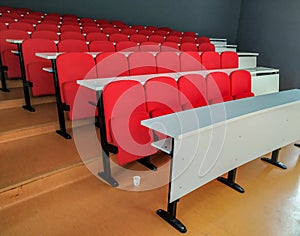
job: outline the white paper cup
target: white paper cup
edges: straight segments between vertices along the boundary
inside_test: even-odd
[[[140,185],[140,183],[141,177],[139,176],[134,176],[133,179],[133,184],[135,187]]]

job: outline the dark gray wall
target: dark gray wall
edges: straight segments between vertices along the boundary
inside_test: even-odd
[[[236,39],[240,10],[241,0],[151,0],[85,0],[53,0],[49,1],[27,0],[1,0],[0,5],[5,5],[15,7],[27,7],[35,11],[54,12],[63,14],[68,13],[76,14],[80,17],[105,18],[109,20],[117,19],[122,20],[129,24],[168,26],[174,29],[185,31],[194,31],[198,32],[202,35],[206,35],[212,37],[227,38],[229,42],[234,43]]]
[[[258,60],[259,64],[280,69],[280,89],[300,88],[300,46],[299,42],[300,36],[300,0],[294,0],[285,1],[281,0],[254,0],[248,1],[242,1],[241,12],[237,42],[240,51],[251,51],[260,53]]]

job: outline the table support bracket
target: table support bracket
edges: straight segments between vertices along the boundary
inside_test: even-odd
[[[157,169],[157,167],[153,164],[152,164],[150,160],[150,156],[146,156],[148,157],[145,157],[141,159],[138,160],[138,162],[151,170],[156,171]]]
[[[217,180],[228,186],[233,189],[241,193],[244,193],[245,191],[242,187],[235,182],[236,174],[237,169],[236,168],[228,172],[228,177],[226,178],[222,177],[218,177]]]
[[[278,161],[278,158],[280,149],[277,149],[273,151],[271,157],[272,158],[261,158],[261,160],[262,160],[269,163],[282,169],[287,169],[286,165],[281,162]]]
[[[109,152],[104,152],[106,151],[102,150],[103,168],[104,170],[102,172],[98,172],[98,176],[100,177],[108,183],[113,187],[118,187],[119,185],[117,181],[112,177],[111,172],[110,160],[109,156]]]

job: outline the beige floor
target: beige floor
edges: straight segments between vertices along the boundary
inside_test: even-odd
[[[55,126],[50,129],[31,135],[0,142],[0,235],[150,235],[181,235],[154,213],[160,208],[166,209],[168,186],[164,186],[147,191],[127,191],[108,186],[92,174],[81,161],[74,140],[66,140],[57,135]],[[215,180],[182,198],[178,204],[178,217],[186,226],[188,230],[187,235],[234,236],[296,236],[300,235],[300,188],[299,175],[300,171],[299,148],[290,145],[282,149],[279,159],[289,167],[286,171],[265,163],[258,159],[238,168],[237,182],[245,188],[246,193],[241,194],[234,191]],[[42,124],[55,123],[56,117],[54,104],[42,105],[37,105],[37,113],[30,113],[18,108],[0,109],[1,125],[0,136],[8,132],[15,133],[17,129],[32,128],[33,121]],[[97,162],[93,167],[96,172],[101,168],[99,149],[95,150],[89,147],[96,145],[89,138],[89,132],[79,126],[76,131],[80,134],[80,138],[88,144],[83,151],[90,157],[96,157]],[[112,171],[116,178],[131,184],[131,175],[128,169],[144,170],[139,164],[131,164],[121,171]],[[158,155],[154,161],[160,166],[168,162],[169,158],[164,155]],[[168,178],[168,167],[162,173],[158,173],[159,178]],[[147,184],[157,179],[142,179],[142,186]]]

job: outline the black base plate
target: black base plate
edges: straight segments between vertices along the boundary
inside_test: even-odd
[[[159,209],[156,213],[162,218],[166,221],[176,229],[180,232],[182,233],[186,233],[187,231],[186,227],[176,218],[172,216],[167,212],[165,210]]]
[[[236,183],[231,181],[226,178],[222,177],[218,177],[217,180],[228,186],[233,189],[241,193],[244,193],[245,191],[241,186]]]
[[[10,90],[6,88],[0,88],[1,91],[6,92],[10,92]]]
[[[71,134],[70,136],[67,132],[60,130],[56,130],[56,133],[65,138],[66,139],[72,139]]]
[[[24,107],[22,108],[31,112],[35,112],[35,109],[31,106],[25,105],[21,106]]]
[[[296,143],[293,145],[300,148],[300,143]]]
[[[271,160],[273,159],[267,158],[261,158],[261,160],[269,163],[282,169],[287,169],[286,165],[285,165],[281,162],[277,161],[275,162]]]
[[[100,177],[108,183],[113,187],[118,187],[119,185],[117,181],[111,176],[107,176],[104,172],[98,172],[98,176]]]

